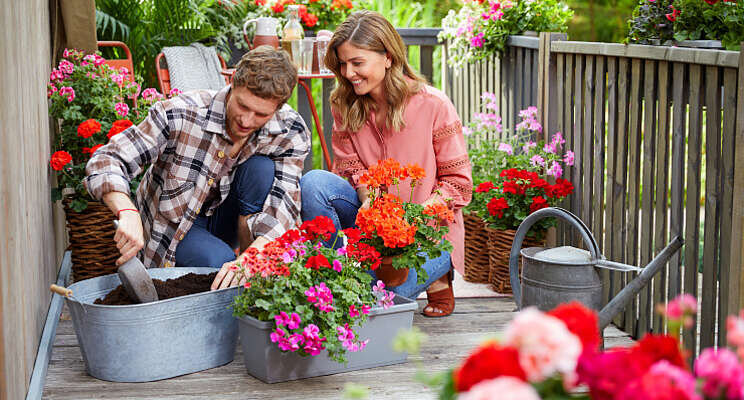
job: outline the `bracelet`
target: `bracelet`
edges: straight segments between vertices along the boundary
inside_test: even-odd
[[[120,213],[123,211],[133,211],[137,213],[139,213],[140,212],[136,209],[128,208],[124,209],[122,209],[118,211],[116,215],[118,220],[120,217]]]

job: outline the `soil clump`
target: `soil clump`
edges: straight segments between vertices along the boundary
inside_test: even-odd
[[[189,273],[180,277],[166,280],[153,279],[153,283],[157,292],[159,300],[163,300],[178,297],[209,291],[217,273],[216,271],[210,274],[199,274]],[[95,300],[94,304],[109,305],[128,305],[137,304],[127,293],[123,285],[119,285],[103,298]]]

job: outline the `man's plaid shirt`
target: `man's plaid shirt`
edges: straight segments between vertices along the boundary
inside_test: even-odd
[[[212,185],[218,184],[221,196],[205,213],[210,216],[214,210],[228,195],[236,166],[254,155],[264,155],[275,161],[275,174],[273,186],[261,212],[253,215],[248,221],[252,235],[275,239],[299,222],[300,191],[299,184],[305,158],[309,151],[310,141],[309,131],[299,114],[287,105],[283,106],[266,125],[251,136],[245,144],[235,163],[229,162],[229,152],[232,142],[225,130],[227,87],[218,92],[210,91],[192,92],[155,104],[144,121],[111,138],[109,143],[97,150],[87,164],[84,183],[92,196],[100,201],[104,194],[113,191],[129,193],[129,182],[141,172],[143,167],[152,164],[145,174],[137,190],[135,202],[141,214],[144,230],[144,264],[149,267],[174,267],[176,247],[191,227],[206,199]]]

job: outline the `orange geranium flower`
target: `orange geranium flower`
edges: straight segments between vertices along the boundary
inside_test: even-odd
[[[437,202],[426,206],[423,212],[424,214],[432,216],[438,216],[440,220],[450,222],[454,221],[454,214],[452,210],[443,203]]]

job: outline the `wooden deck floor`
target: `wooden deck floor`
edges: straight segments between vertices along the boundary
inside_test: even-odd
[[[471,299],[458,299],[456,310],[452,316],[446,318],[430,319],[415,313],[414,324],[430,337],[423,347],[421,356],[409,358],[409,363],[276,384],[265,384],[247,374],[243,365],[242,354],[239,346],[233,362],[225,366],[197,373],[155,382],[143,383],[115,383],[98,380],[86,374],[72,323],[64,310],[57,331],[42,398],[55,399],[182,399],[190,398],[215,399],[337,399],[342,397],[345,384],[350,382],[368,386],[371,399],[428,399],[437,398],[435,392],[414,381],[415,365],[411,360],[420,360],[429,372],[442,371],[454,366],[472,350],[485,336],[500,332],[513,316],[514,304],[509,298],[475,298]],[[632,343],[628,335],[612,326],[605,331],[605,341],[607,348]],[[426,303],[419,301],[419,309]]]

